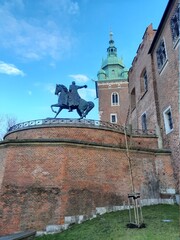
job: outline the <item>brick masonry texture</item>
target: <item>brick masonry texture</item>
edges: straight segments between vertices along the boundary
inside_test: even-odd
[[[99,83],[98,81],[99,104],[99,107],[100,117],[102,121],[111,122],[111,114],[116,114],[117,116],[117,122],[119,125],[123,125],[126,123],[129,104],[128,87],[128,82],[113,81],[107,81]],[[112,93],[114,93],[115,92],[119,94],[119,105],[113,106],[111,105]]]
[[[64,216],[83,215],[92,215],[96,207],[112,206],[123,205],[124,201],[127,201],[127,196],[131,191],[131,185],[128,160],[125,147],[125,139],[123,133],[103,129],[68,127],[48,127],[19,131],[9,134],[6,138],[0,145],[0,162],[3,170],[0,171],[1,188],[0,213],[2,219],[0,229],[1,235],[28,229],[44,230],[47,225],[56,224],[64,224]],[[159,198],[160,192],[170,188],[174,188],[173,172],[171,167],[170,156],[167,150],[159,152],[156,148],[157,139],[148,137],[150,138],[139,138],[131,142],[135,145],[138,144],[140,148],[134,148],[130,150],[130,157],[132,166],[134,183],[135,190],[142,192],[142,199],[153,198]]]
[[[129,91],[130,95],[134,87],[135,89],[135,107],[130,109],[130,117],[129,121],[132,125],[132,128],[137,129],[141,129],[142,127],[141,116],[145,111],[147,115],[148,129],[155,129],[155,124],[157,121],[156,115],[154,114],[156,111],[156,107],[153,83],[154,85],[153,79],[151,61],[151,57],[148,53],[151,44],[154,36],[155,32],[152,27],[152,25],[150,25],[146,30],[145,35],[144,33],[143,41],[140,45],[137,52],[137,56],[134,59],[133,64],[129,72]],[[141,83],[140,79],[142,78],[142,74],[144,69],[146,69],[148,80],[148,90],[146,93],[141,87]]]
[[[180,137],[179,128],[180,121],[179,112],[179,99],[178,92],[180,87],[178,82],[179,76],[179,45],[175,46],[172,40],[172,33],[170,24],[170,20],[176,9],[178,5],[178,0],[175,0],[174,3],[165,23],[165,25],[159,38],[152,53],[152,56],[154,60],[154,70],[157,87],[159,107],[160,114],[159,123],[161,129],[163,142],[163,147],[167,148],[171,148],[172,152],[172,160],[175,176],[177,180],[177,184],[179,187],[180,155],[180,140],[179,135]],[[156,50],[158,46],[160,40],[164,39],[166,45],[167,63],[160,74],[157,69],[157,65]],[[171,107],[173,123],[173,131],[169,134],[165,134],[165,128],[164,124],[163,111],[169,107]]]
[[[153,30],[152,25],[148,26],[143,36],[142,42],[140,44],[135,57],[133,61],[132,66],[129,72],[129,91],[130,95],[135,88],[135,105],[133,102],[129,116],[129,122],[132,126],[132,128],[137,129],[142,128],[142,121],[141,117],[143,113],[146,113],[147,121],[147,129],[158,129],[162,147],[171,149],[171,159],[174,171],[174,175],[176,180],[176,191],[179,192],[180,166],[180,135],[179,120],[180,120],[179,95],[179,39],[175,44],[173,41],[171,23],[172,16],[174,15],[179,3],[179,0],[173,0],[168,2],[167,8],[162,19],[159,30]],[[164,41],[166,54],[167,58],[165,63],[161,70],[158,69],[157,58],[157,51],[162,40]],[[173,128],[171,132],[167,133],[165,126],[164,111],[169,108],[171,109]],[[148,82],[148,90],[144,93],[141,88],[141,78],[144,69],[146,69]]]

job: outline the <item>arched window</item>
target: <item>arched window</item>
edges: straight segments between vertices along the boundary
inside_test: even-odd
[[[136,107],[136,92],[134,87],[131,92],[131,110],[133,111]]]
[[[141,93],[143,93],[147,91],[148,89],[148,79],[146,69],[144,69],[141,74],[140,79],[140,83]]]
[[[119,105],[119,94],[117,92],[113,92],[115,93],[112,93],[111,98],[111,105],[114,106]]]
[[[141,117],[142,128],[143,132],[147,132],[147,114],[145,113],[143,113]]]

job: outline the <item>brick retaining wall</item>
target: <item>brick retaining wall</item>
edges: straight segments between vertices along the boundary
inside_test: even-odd
[[[2,183],[1,192],[1,206],[2,222],[0,234],[7,234],[17,231],[29,229],[44,230],[47,225],[53,225],[63,224],[66,216],[81,215],[91,216],[97,207],[112,206],[116,206],[123,205],[124,201],[127,201],[127,194],[131,192],[131,186],[128,160],[126,154],[124,134],[119,132],[101,129],[73,127],[44,127],[39,128],[19,131],[9,134],[6,138],[0,145],[0,160],[5,170],[0,172],[0,178]],[[148,148],[148,146],[156,146],[151,144],[156,139],[148,137],[145,141],[139,138],[139,147],[130,151],[130,157],[132,161],[133,177],[136,191],[140,191],[142,199],[153,198],[158,198],[161,190],[174,189],[174,184],[172,170],[170,163],[170,152],[166,151]]]

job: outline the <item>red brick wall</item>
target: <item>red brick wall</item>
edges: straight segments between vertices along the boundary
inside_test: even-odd
[[[52,141],[68,141],[72,143],[74,142],[79,143],[84,143],[92,145],[92,144],[99,145],[103,144],[103,146],[124,147],[126,146],[125,140],[125,136],[122,128],[121,132],[112,129],[108,129],[105,127],[101,129],[97,127],[91,128],[85,127],[87,128],[78,127],[74,127],[71,123],[71,126],[61,126],[60,128],[56,126],[33,128],[18,131],[11,133],[6,136],[5,140],[13,140],[13,139],[26,141],[31,139],[31,141],[36,139],[37,140],[42,141],[50,139]],[[158,141],[157,137],[148,135],[141,136],[135,135],[130,137],[127,135],[128,144],[133,147],[137,147],[143,149],[157,149]]]
[[[126,153],[126,149],[121,145],[117,146],[124,138],[123,134],[112,131],[84,128],[48,127],[50,128],[40,128],[12,133],[7,138],[0,146],[0,161],[4,161],[5,154],[6,154],[4,174],[1,191],[1,211],[2,217],[1,234],[5,234],[20,230],[29,229],[44,230],[46,225],[63,223],[64,216],[75,215],[90,215],[94,212],[96,207],[123,205],[123,201],[127,201],[127,194],[131,192],[131,185],[129,171],[129,165]],[[154,198],[158,197],[161,190],[161,181],[165,188],[174,188],[169,154],[159,153],[153,150],[145,151],[142,149],[130,151],[130,156],[132,164],[134,183],[136,191],[141,191],[143,198]],[[64,141],[70,137],[78,141]],[[96,141],[97,144],[89,144]],[[101,140],[104,135],[104,142]],[[40,135],[43,139],[38,139]],[[87,140],[85,144],[83,140]],[[107,146],[110,142],[111,146]]]
[[[130,95],[134,87],[135,89],[136,94],[135,103],[136,107],[134,108],[131,107],[129,122],[132,126],[133,129],[142,129],[142,122],[141,117],[143,113],[146,113],[147,117],[147,128],[150,129],[154,129],[156,128],[157,120],[156,108],[153,81],[152,68],[151,61],[151,57],[148,53],[151,44],[154,36],[155,32],[150,24],[147,28],[143,37],[143,41],[142,42],[139,46],[137,53],[132,64],[132,66],[129,72],[129,93]],[[141,91],[141,75],[144,69],[146,69],[148,82],[148,88],[147,92],[145,92]]]
[[[122,125],[124,125],[126,122],[129,105],[128,86],[128,82],[114,81],[107,81],[103,82],[98,82],[99,105],[100,120],[103,121],[110,122],[111,120],[110,115],[113,114],[117,114],[117,124]],[[119,95],[119,105],[115,106],[111,106],[111,96],[113,92],[117,92]]]
[[[173,43],[172,36],[170,21],[171,18],[174,13],[176,8],[178,4],[178,0],[175,0],[168,12],[162,28],[157,41],[153,50],[152,53],[154,64],[155,77],[157,86],[158,99],[160,116],[159,120],[162,133],[163,143],[163,147],[167,148],[171,148],[172,152],[172,160],[177,181],[178,185],[179,175],[178,177],[180,166],[179,167],[180,158],[180,137],[179,128],[180,120],[179,105],[178,107],[179,99],[178,93],[179,85],[179,44],[175,47]],[[159,43],[163,38],[166,47],[166,51],[168,62],[160,74],[157,68],[157,62],[156,51],[158,47]],[[171,107],[173,123],[173,131],[166,135],[164,122],[163,113],[169,106]]]
[[[134,59],[132,66],[129,72],[129,94],[134,87],[136,90],[136,108],[131,110],[129,117],[129,121],[132,125],[133,128],[141,128],[141,114],[146,111],[147,115],[147,127],[154,129],[157,125],[160,130],[159,133],[159,147],[168,148],[172,151],[171,159],[176,180],[176,189],[178,190],[179,181],[180,159],[180,131],[179,124],[180,126],[179,86],[179,43],[174,45],[172,37],[171,25],[170,21],[178,5],[178,0],[174,0],[168,2],[168,7],[165,11],[158,29],[155,36],[155,31],[153,30],[151,25],[147,28],[142,42],[138,48],[137,55]],[[157,56],[156,52],[160,42],[163,38],[167,56],[167,62],[160,73],[157,66]],[[144,67],[147,69],[149,86],[147,93],[141,97],[140,88],[140,75]],[[166,135],[163,113],[169,106],[172,112],[173,126],[173,131],[167,134]],[[151,52],[149,55],[148,53],[151,46]],[[154,37],[155,43],[153,40]]]
[[[1,157],[0,166],[0,188],[1,190],[1,185],[3,180],[5,167],[6,153],[6,149],[4,148],[0,148],[1,154],[0,152]]]
[[[6,140],[9,139],[50,139],[59,140],[57,139],[66,140],[71,140],[71,141],[75,140],[81,142],[81,141],[99,144],[108,144],[117,145],[117,146],[123,142],[124,142],[124,135],[119,133],[115,131],[105,130],[101,130],[97,128],[92,129],[90,128],[75,127],[71,126],[65,127],[62,126],[61,128],[57,127],[51,127],[44,127],[43,130],[41,128],[18,131],[6,136]]]

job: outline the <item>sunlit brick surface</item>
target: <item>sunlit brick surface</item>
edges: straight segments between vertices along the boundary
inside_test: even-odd
[[[90,128],[62,127],[47,127],[20,131],[9,134],[6,140],[0,144],[0,161],[2,167],[0,171],[1,193],[1,215],[2,219],[0,228],[1,234],[5,234],[22,230],[29,229],[44,230],[47,225],[56,224],[64,224],[64,216],[85,215],[90,217],[95,211],[96,207],[102,207],[123,205],[127,200],[127,195],[131,190],[131,185],[128,159],[126,154],[125,141],[125,137],[123,133],[107,130]],[[157,139],[148,137],[136,138],[128,141],[129,146],[134,148],[129,152],[131,160],[135,190],[141,192],[144,199],[151,198],[158,198],[162,188],[174,188],[171,165],[170,164],[170,153],[156,150],[157,146]]]

